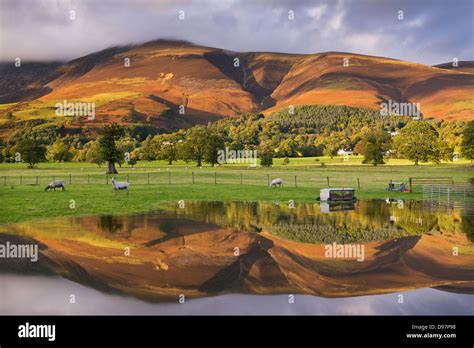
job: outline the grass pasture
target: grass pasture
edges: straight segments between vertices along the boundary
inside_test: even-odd
[[[385,188],[390,180],[407,182],[409,177],[453,177],[455,184],[465,184],[474,174],[474,169],[470,165],[456,164],[447,164],[415,166],[399,163],[376,167],[360,165],[357,158],[353,158],[351,165],[338,159],[318,159],[327,163],[323,168],[314,158],[302,159],[290,159],[290,165],[280,165],[281,160],[276,160],[272,168],[253,168],[234,166],[207,167],[197,168],[191,164],[179,163],[168,166],[163,161],[140,162],[133,168],[127,165],[118,169],[120,174],[116,176],[117,180],[129,180],[131,188],[129,197],[122,191],[116,196],[109,180],[104,173],[105,169],[89,163],[41,163],[34,169],[27,169],[25,163],[11,164],[0,164],[0,199],[2,206],[0,213],[0,224],[4,224],[60,216],[71,216],[101,214],[137,213],[158,209],[160,203],[167,201],[192,200],[226,200],[284,202],[289,200],[309,202],[315,201],[319,194],[319,189],[329,186],[334,187],[352,187],[357,189],[357,198],[384,198],[391,197],[421,199],[421,193],[386,193]],[[53,179],[65,179],[68,189],[64,192],[58,191],[45,193],[43,189]],[[271,188],[267,186],[268,181],[278,177],[284,180],[284,188]]]

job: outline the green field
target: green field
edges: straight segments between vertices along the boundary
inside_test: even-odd
[[[131,186],[129,197],[122,191],[116,197],[110,182],[104,174],[105,169],[89,163],[41,163],[34,169],[27,169],[24,163],[0,164],[0,198],[2,206],[0,213],[0,224],[4,224],[51,217],[102,214],[137,213],[158,209],[161,203],[167,201],[192,200],[227,200],[285,202],[290,200],[311,202],[316,200],[320,188],[328,187],[328,177],[330,187],[352,187],[357,189],[357,198],[382,198],[393,197],[418,199],[422,197],[422,193],[386,193],[385,188],[390,180],[407,182],[409,177],[453,177],[455,184],[466,184],[474,175],[473,167],[464,163],[413,166],[402,160],[390,161],[387,165],[374,167],[360,164],[360,158],[353,157],[350,162],[344,162],[339,158],[306,158],[290,159],[290,165],[281,165],[283,159],[277,159],[273,168],[254,168],[234,166],[208,167],[197,168],[191,164],[179,163],[169,166],[160,161],[140,162],[132,169],[128,164],[119,169],[117,180],[129,180]],[[43,189],[53,179],[65,179],[67,186],[66,192],[57,191],[45,193]],[[284,188],[271,188],[267,187],[268,179],[283,178]],[[75,208],[71,208],[71,204],[75,204]]]

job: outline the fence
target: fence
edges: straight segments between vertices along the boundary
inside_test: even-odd
[[[0,185],[7,186],[25,185],[40,186],[45,186],[52,181],[57,180],[63,180],[68,184],[79,184],[83,185],[92,184],[111,184],[111,178],[115,177],[117,181],[126,181],[133,184],[146,185],[198,184],[202,183],[207,184],[229,184],[252,185],[263,185],[268,186],[274,178],[283,178],[283,187],[287,186],[296,187],[300,186],[335,187],[339,186],[356,188],[360,190],[362,187],[362,180],[356,177],[344,178],[310,174],[294,175],[293,173],[277,172],[270,173],[260,172],[251,172],[221,171],[217,172],[205,171],[163,171],[157,172],[151,172],[131,173],[116,175],[94,174],[35,175],[7,176],[0,176]]]
[[[445,211],[449,212],[458,209],[462,211],[464,216],[474,216],[474,202],[472,199],[474,191],[472,185],[443,186],[433,185],[423,185],[423,202],[424,208],[433,211]]]
[[[418,185],[422,185],[423,187],[427,185],[430,186],[437,186],[446,187],[448,186],[453,187],[454,185],[454,181],[452,177],[435,177],[437,178],[429,177],[410,177],[409,180],[409,192],[413,192],[414,191],[414,187]]]

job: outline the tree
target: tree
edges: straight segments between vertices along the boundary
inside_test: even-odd
[[[296,141],[292,138],[290,137],[286,139],[284,139],[279,143],[278,149],[279,155],[287,157],[294,157],[299,155],[298,150],[297,152],[298,145]]]
[[[225,146],[223,138],[217,131],[213,130],[208,130],[207,139],[207,146],[205,147],[204,158],[205,161],[213,166],[218,163],[218,158],[219,150],[224,150],[224,146]]]
[[[138,164],[137,163],[137,159],[135,157],[131,157],[128,162],[128,163],[133,169],[134,165]]]
[[[152,142],[156,143],[155,150],[154,150],[156,154],[156,158],[167,161],[169,165],[173,165],[171,164],[178,159],[179,151],[179,145],[182,140],[175,134],[162,134],[154,137]]]
[[[436,158],[438,158],[445,161],[452,161],[453,159],[454,150],[453,146],[451,146],[443,139],[438,139],[435,150],[436,152],[435,158],[435,162],[437,161]]]
[[[155,139],[152,135],[148,135],[146,139],[143,141],[139,150],[139,158],[142,160],[146,160],[150,161],[156,159],[157,145]]]
[[[15,162],[13,149],[11,145],[7,144],[5,148],[2,150],[2,154],[6,163],[10,163]]]
[[[90,141],[84,146],[85,158],[86,161],[97,164],[99,167],[104,163],[104,159],[102,158],[101,153],[99,147],[98,141]]]
[[[63,140],[59,139],[57,139],[54,143],[47,148],[47,152],[46,157],[49,161],[58,162],[66,162],[71,161],[73,157],[73,153],[70,151],[69,147]]]
[[[121,161],[123,158],[123,154],[116,148],[116,143],[124,134],[123,128],[115,123],[111,125],[104,126],[99,132],[100,136],[99,141],[99,150],[101,158],[105,161],[107,161],[107,167],[106,174],[118,174],[118,173],[115,167],[115,163]]]
[[[474,121],[469,121],[471,122],[468,122],[464,129],[462,133],[461,152],[461,156],[465,158],[470,160],[472,162],[474,158]]]
[[[204,126],[196,126],[191,129],[186,137],[183,150],[183,157],[188,160],[195,160],[198,167],[202,166],[202,162],[208,148],[208,129]]]
[[[22,139],[16,144],[15,148],[15,152],[19,153],[23,162],[28,163],[28,168],[32,168],[38,163],[45,161],[46,148],[38,141],[30,138],[25,138],[27,139]]]
[[[394,141],[395,147],[399,155],[412,161],[417,165],[421,162],[435,161],[439,161],[440,155],[437,147],[438,143],[438,134],[435,128],[427,122],[423,121],[414,121],[409,123],[403,128],[399,132]]]
[[[260,165],[265,167],[269,167],[273,165],[273,158],[271,152],[264,152],[260,157]]]
[[[324,155],[330,157],[331,159],[338,154],[337,153],[337,152],[339,148],[339,144],[334,142],[329,142],[325,144],[325,146],[323,152]]]
[[[360,144],[361,153],[364,155],[363,164],[367,164],[369,163],[375,166],[379,164],[384,164],[384,156],[386,152],[390,149],[391,142],[391,138],[389,134],[381,130],[378,130],[367,133],[361,141]]]
[[[130,161],[131,156],[130,155],[137,145],[137,141],[134,139],[130,137],[124,137],[119,139],[116,143],[117,150],[123,155],[118,162],[120,167],[126,160]],[[125,156],[125,154],[128,154],[128,157]]]

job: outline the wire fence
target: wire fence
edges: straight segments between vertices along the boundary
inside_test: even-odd
[[[283,182],[283,187],[305,187],[309,186],[326,187],[334,187],[338,186],[362,189],[362,178],[332,177],[325,175],[296,175],[292,173],[278,172],[267,173],[263,172],[229,172],[225,171],[213,172],[208,171],[204,172],[194,171],[190,172],[182,171],[163,171],[161,172],[153,172],[131,173],[114,175],[96,174],[74,174],[36,175],[0,176],[0,186],[22,186],[26,185],[35,186],[47,186],[51,181],[64,180],[67,185],[109,185],[113,177],[118,181],[126,181],[132,184],[141,185],[162,185],[185,184],[217,184],[262,185],[269,186],[274,179],[281,178]]]
[[[8,175],[0,176],[0,186],[22,186],[26,185],[35,186],[47,186],[51,181],[64,180],[67,185],[109,185],[113,176],[118,181],[126,181],[133,185],[149,185],[204,184],[260,185],[269,186],[272,180],[278,178],[282,178],[284,187],[333,187],[354,188],[359,190],[376,187],[381,188],[387,187],[391,179],[386,176],[357,176],[345,173],[331,173],[334,175],[327,175],[323,173],[313,173],[305,172],[299,173],[283,171],[279,172],[274,171],[270,173],[262,171],[170,171],[165,170],[161,171],[124,173],[115,175],[71,173],[67,174],[19,175]],[[424,185],[422,192],[426,195],[431,192],[438,194],[438,188]],[[460,191],[469,195],[470,189],[463,186],[462,190],[451,190],[451,194],[457,195]]]

